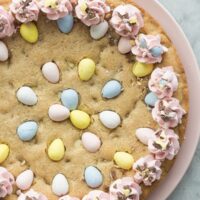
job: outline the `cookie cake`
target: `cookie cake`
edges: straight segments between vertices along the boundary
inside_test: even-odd
[[[131,0],[15,0],[11,2],[4,0],[0,0],[0,129],[0,198],[7,200],[145,200],[155,187],[159,187],[159,183],[168,173],[180,149],[180,145],[184,138],[189,101],[185,73],[174,46],[158,23],[145,11],[137,7]]]

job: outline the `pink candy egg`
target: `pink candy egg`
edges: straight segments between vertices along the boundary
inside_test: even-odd
[[[118,49],[120,53],[125,54],[130,52],[132,47],[131,42],[130,44],[130,39],[123,37],[121,37],[118,44]]]

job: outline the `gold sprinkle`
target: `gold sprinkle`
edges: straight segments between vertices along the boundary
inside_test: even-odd
[[[137,21],[136,17],[133,17],[129,19],[129,23],[132,24],[136,24],[137,22]]]

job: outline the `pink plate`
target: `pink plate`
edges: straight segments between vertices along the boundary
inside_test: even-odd
[[[200,117],[200,108],[199,104],[200,94],[200,73],[197,62],[194,55],[189,43],[186,37],[181,29],[177,23],[167,10],[156,0],[133,0],[136,4],[144,9],[149,13],[159,22],[166,32],[176,47],[177,50],[184,67],[187,77],[188,84],[189,90],[190,104],[189,119],[186,131],[186,139],[181,148],[180,152],[174,165],[170,172],[163,182],[159,186],[150,196],[147,200],[163,200],[167,199],[172,192],[176,187],[181,180],[184,175],[190,164],[196,149],[200,135],[200,125],[199,121]]]

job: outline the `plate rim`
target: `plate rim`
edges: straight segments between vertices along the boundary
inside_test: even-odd
[[[199,68],[198,63],[188,40],[185,34],[180,26],[166,8],[157,0],[133,0],[136,4],[148,12],[161,26],[167,34],[175,46],[178,54],[183,65],[186,73],[186,77],[188,85],[189,95],[189,107],[188,120],[186,129],[185,140],[182,145],[179,153],[173,166],[168,174],[165,178],[153,192],[149,196],[148,200],[166,200],[175,189],[182,179],[189,167],[191,163],[197,148],[200,137],[200,124],[196,119],[200,118],[200,106],[198,106],[198,99],[200,99],[200,72]]]

